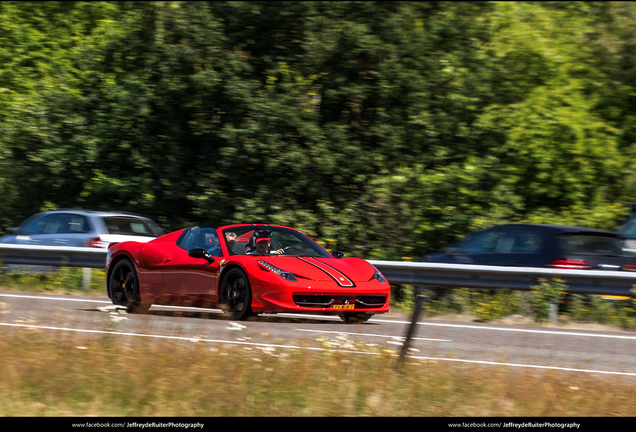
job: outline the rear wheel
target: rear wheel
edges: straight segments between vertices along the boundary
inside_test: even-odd
[[[339,314],[339,316],[345,323],[350,324],[363,323],[369,320],[372,316],[372,314],[366,313],[342,313],[344,314]]]
[[[109,284],[110,297],[114,305],[119,305],[127,307],[128,311],[134,313],[142,313],[147,312],[151,305],[141,303],[139,288],[139,283],[136,271],[132,262],[128,259],[122,259],[116,263],[110,275]]]
[[[252,315],[251,304],[252,295],[249,280],[244,272],[239,268],[230,269],[224,277],[222,282],[220,291],[221,297],[221,303],[231,319],[239,320],[243,320]]]

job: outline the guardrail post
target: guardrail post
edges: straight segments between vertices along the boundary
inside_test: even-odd
[[[548,319],[550,323],[556,323],[558,319],[558,303],[554,302],[552,302],[549,306],[549,315]]]
[[[92,274],[92,269],[87,267],[86,267],[84,268],[83,269],[82,282],[82,286],[83,290],[87,291],[90,290],[90,286]]]
[[[416,302],[412,318],[406,334],[399,358],[399,363],[402,363],[407,352],[409,348],[410,342],[415,332],[418,320],[426,300],[428,296],[419,292],[416,295]],[[417,288],[416,286],[416,290],[419,291]]]

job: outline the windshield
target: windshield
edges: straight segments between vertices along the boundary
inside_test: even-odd
[[[332,257],[329,253],[308,237],[298,231],[286,228],[265,226],[246,226],[244,227],[235,227],[223,230],[223,236],[230,254],[235,255],[247,254],[254,255],[293,256]],[[258,239],[263,240],[261,248],[257,250]]]

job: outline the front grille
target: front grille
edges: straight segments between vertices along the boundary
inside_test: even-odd
[[[383,306],[386,300],[386,296],[360,296],[356,298],[357,304],[361,304],[364,308],[378,308]]]
[[[298,306],[311,307],[329,307],[334,303],[334,299],[330,296],[326,295],[293,295],[293,300]]]
[[[386,296],[374,296],[344,297],[325,295],[314,295],[299,294],[291,296],[296,305],[306,307],[329,308],[335,303],[339,304],[343,303],[345,299],[349,301],[350,304],[355,304],[357,308],[379,308],[385,305]]]

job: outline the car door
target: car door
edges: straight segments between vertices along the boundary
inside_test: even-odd
[[[218,244],[218,239],[213,229],[197,229],[188,231],[178,243],[167,251],[162,268],[163,277],[165,284],[164,297],[168,303],[204,307],[213,307],[218,303],[217,288],[217,283],[221,258],[220,248],[215,249],[215,245],[209,242],[210,238]],[[215,255],[213,263],[203,258],[196,258],[189,256],[188,251],[197,248],[203,248]]]

